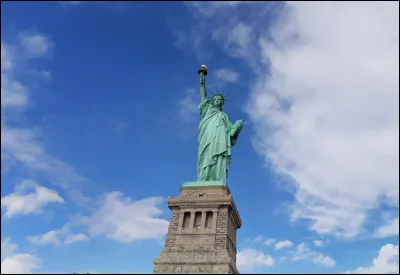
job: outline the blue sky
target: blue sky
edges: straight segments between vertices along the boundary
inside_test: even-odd
[[[238,266],[242,273],[363,273],[399,273],[399,217],[398,93],[399,55],[398,3],[333,3],[187,2],[154,3],[100,2],[77,2],[2,2],[1,41],[1,205],[2,273],[80,272],[103,273],[152,273],[153,259],[162,251],[170,213],[166,201],[169,196],[177,196],[181,185],[196,178],[198,104],[200,99],[197,69],[202,63],[208,66],[207,84],[210,90],[225,89],[229,99],[224,108],[233,121],[244,118],[245,122],[238,144],[234,147],[228,182],[243,220],[243,226],[238,233]]]

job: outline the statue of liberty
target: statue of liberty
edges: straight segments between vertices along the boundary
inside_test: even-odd
[[[225,99],[224,95],[218,92],[211,97],[211,99],[207,98],[207,92],[205,82],[205,77],[207,74],[207,69],[205,65],[202,65],[198,72],[200,79],[201,102],[198,107],[202,118],[198,130],[198,147],[197,178],[198,182],[219,182],[225,185],[228,174],[228,170],[231,159],[231,148],[236,144],[243,125],[243,120],[238,120],[233,126],[228,116],[224,111],[224,105]]]

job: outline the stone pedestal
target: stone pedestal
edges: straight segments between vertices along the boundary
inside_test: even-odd
[[[164,249],[154,261],[154,274],[238,274],[236,263],[237,246],[236,239],[237,229],[241,227],[241,220],[238,211],[227,186],[192,186],[181,188],[180,197],[170,197],[168,200],[168,205],[172,212],[169,228]]]

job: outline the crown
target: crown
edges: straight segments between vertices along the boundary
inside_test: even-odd
[[[214,94],[213,92],[211,98],[209,98],[209,101],[211,101],[215,98],[214,97],[218,96],[222,98],[223,100],[223,102],[230,101],[229,99],[226,99],[226,94],[224,94],[224,91],[219,92],[218,89]]]

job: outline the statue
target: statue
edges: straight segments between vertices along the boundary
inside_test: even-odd
[[[233,126],[228,116],[224,111],[224,105],[225,99],[223,94],[219,93],[214,94],[211,99],[207,98],[207,93],[205,81],[205,77],[207,74],[207,67],[203,64],[198,71],[200,79],[201,102],[198,107],[202,118],[198,130],[198,150],[197,177],[198,183],[205,182],[219,182],[220,184],[227,185],[226,182],[228,174],[228,170],[231,159],[231,148],[236,144],[243,125],[243,120],[238,120]]]

